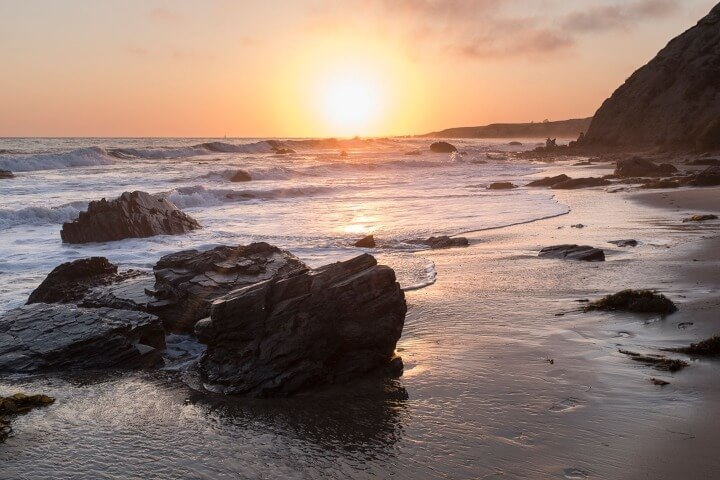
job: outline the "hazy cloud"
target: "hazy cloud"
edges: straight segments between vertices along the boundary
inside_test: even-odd
[[[179,20],[183,17],[170,9],[159,7],[152,10],[149,15],[152,20],[167,22],[171,22]]]
[[[639,21],[650,18],[658,18],[666,16],[674,12],[677,8],[677,2],[672,0],[641,0],[633,2],[606,6],[598,6],[581,11],[573,12],[567,15],[562,24],[563,28],[576,32],[594,32],[615,29],[626,28]]]

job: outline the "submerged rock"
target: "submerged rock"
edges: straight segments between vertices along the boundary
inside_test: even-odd
[[[431,237],[427,239],[421,239],[408,241],[407,243],[429,246],[432,249],[441,249],[459,247],[467,247],[469,244],[468,239],[464,237],[459,237],[439,236],[437,237]]]
[[[652,366],[658,370],[672,372],[678,371],[690,365],[686,361],[678,359],[673,359],[660,355],[646,355],[626,350],[618,349],[619,352],[630,357],[634,361],[642,363],[647,365]]]
[[[539,257],[571,260],[588,261],[605,261],[605,256],[603,250],[589,246],[581,246],[573,244],[566,244],[564,245],[559,245],[543,248],[539,253]]]
[[[591,177],[586,178],[579,178],[573,179],[571,178],[565,181],[556,183],[550,187],[553,189],[574,189],[587,188],[610,185],[612,183],[608,180],[603,178]]]
[[[490,184],[487,188],[487,189],[492,190],[498,190],[513,189],[518,187],[510,182],[495,182]]]
[[[376,243],[373,235],[368,235],[354,243],[355,248],[356,247],[365,248],[374,248],[376,247]]]
[[[248,171],[242,170],[236,170],[230,179],[231,182],[247,182],[252,180],[252,178]]]
[[[670,164],[663,164],[659,165],[649,160],[638,157],[632,157],[634,158],[618,160],[616,164],[614,175],[620,178],[641,177],[660,177],[672,175],[677,172],[677,168]]]
[[[396,343],[401,336],[407,307],[403,293],[391,268],[378,265],[372,256],[364,254],[353,259],[283,278],[277,278],[234,291],[214,302],[210,318],[197,322],[196,331],[199,340],[209,346],[198,365],[207,389],[230,394],[244,394],[261,397],[286,396],[322,385],[346,382],[374,371],[383,371],[389,367],[398,370],[402,362],[394,354]]]
[[[4,442],[12,432],[9,417],[24,414],[35,408],[50,405],[54,403],[55,399],[44,394],[27,395],[23,393],[17,393],[7,397],[0,397],[0,443]]]
[[[531,187],[551,187],[566,181],[571,180],[571,178],[565,174],[561,174],[553,177],[548,177],[528,183],[526,186]]]
[[[648,290],[635,290],[629,289],[614,294],[608,295],[597,301],[590,303],[585,307],[585,311],[600,310],[615,311],[619,310],[640,313],[672,314],[678,310],[675,304],[665,296]]]
[[[288,252],[263,242],[242,246],[220,246],[207,251],[187,250],[163,256],[154,267],[155,281],[154,291],[149,292],[157,299],[148,305],[149,311],[161,317],[166,328],[171,331],[192,332],[195,323],[209,314],[212,301],[233,290],[273,278],[281,278],[307,270],[307,266],[293,255]]]
[[[437,153],[448,153],[457,152],[457,148],[453,145],[449,143],[444,141],[436,142],[430,145],[430,151]]]
[[[701,215],[695,215],[688,218],[683,219],[683,223],[692,222],[701,222],[710,220],[714,220],[718,219],[718,216],[713,214],[705,214]]]
[[[16,176],[12,172],[8,170],[4,170],[0,169],[0,179],[10,179],[15,177]]]
[[[68,243],[104,242],[130,238],[140,238],[166,234],[182,234],[201,227],[198,222],[183,212],[168,200],[158,198],[145,192],[137,191],[123,193],[119,198],[110,201],[104,200],[90,202],[88,210],[79,214],[79,218],[70,223],[64,223],[61,232],[62,241]]]
[[[0,372],[17,372],[28,373],[69,369],[139,368],[156,366],[162,364],[161,351],[165,346],[165,335],[159,318],[142,312],[101,308],[95,309],[79,308],[73,305],[36,303],[8,311],[0,320]]]
[[[608,243],[614,244],[615,245],[619,247],[635,247],[638,245],[638,241],[633,239],[625,239],[623,240],[619,240],[609,241]]]

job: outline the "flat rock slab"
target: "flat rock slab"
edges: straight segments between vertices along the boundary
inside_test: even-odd
[[[440,236],[436,237],[430,237],[427,239],[419,239],[407,241],[406,243],[421,245],[425,245],[433,249],[442,249],[460,247],[467,247],[469,243],[468,239],[464,237],[459,237]]]
[[[616,246],[624,248],[625,247],[635,247],[640,243],[636,240],[632,239],[622,239],[624,240],[620,240],[608,241],[608,243],[616,245]]]
[[[156,197],[145,192],[135,191],[123,193],[119,198],[110,201],[104,200],[90,202],[87,211],[81,212],[78,218],[72,222],[63,224],[61,235],[62,241],[66,243],[106,242],[130,238],[141,238],[162,235],[182,234],[200,228],[199,223],[166,199]]]
[[[394,354],[396,344],[401,335],[407,308],[404,295],[391,268],[378,265],[372,256],[365,254],[347,261],[340,262],[285,278],[267,281],[234,291],[214,302],[210,318],[199,321],[196,326],[197,339],[209,346],[200,361],[200,372],[207,388],[213,391],[262,397],[286,396],[322,385],[346,382],[374,371],[382,371],[402,363]]]
[[[544,258],[550,258],[585,261],[605,261],[605,256],[603,250],[590,246],[568,245],[560,245],[543,248],[540,252],[538,256]]]
[[[22,372],[26,373],[75,369],[138,368],[157,366],[162,363],[161,352],[165,345],[164,331],[159,318],[142,312],[101,308],[94,309],[80,308],[73,305],[36,303],[8,311],[0,320],[0,372]]]

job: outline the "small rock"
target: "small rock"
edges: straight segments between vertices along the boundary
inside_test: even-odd
[[[237,170],[230,179],[231,182],[247,182],[252,180],[251,176],[247,171],[243,170]]]
[[[670,164],[664,164],[658,165],[651,161],[638,157],[634,157],[629,159],[617,160],[616,167],[614,174],[618,177],[622,178],[633,177],[659,177],[671,175],[677,172],[677,168]]]
[[[458,237],[440,236],[438,237],[432,237],[422,240],[413,240],[406,242],[408,243],[426,245],[433,249],[441,249],[459,247],[467,247],[469,243],[466,237]]]
[[[354,243],[355,248],[356,247],[363,248],[374,248],[376,247],[376,243],[373,235],[368,235]]]
[[[635,247],[638,245],[638,241],[633,239],[623,239],[625,240],[620,240],[610,241],[607,243],[613,244],[619,247]]]
[[[430,151],[437,153],[448,153],[457,152],[457,148],[453,145],[447,142],[442,141],[438,142],[430,144]]]
[[[665,381],[661,379],[655,378],[651,378],[650,380],[654,385],[659,386],[664,386],[669,385],[669,382]]]
[[[24,414],[35,408],[51,405],[56,399],[42,394],[28,395],[21,393],[17,393],[7,397],[0,397],[0,443],[4,442],[12,432],[10,421],[7,417],[12,417],[17,415]]]
[[[509,182],[495,182],[490,184],[487,188],[487,189],[492,190],[501,190],[518,188],[517,186]]]
[[[580,223],[580,224],[571,225],[571,228],[574,228],[581,229],[585,227],[585,225]]]
[[[8,170],[4,170],[0,169],[0,179],[10,179],[15,177],[16,176],[12,172]]]
[[[555,184],[550,187],[553,189],[575,189],[596,187],[609,185],[612,183],[608,180],[603,178],[591,177],[583,178],[569,179],[565,181]]]
[[[636,290],[628,289],[614,294],[606,296],[601,299],[586,306],[584,311],[599,310],[605,310],[614,311],[618,310],[639,313],[671,314],[678,310],[675,304],[665,296],[648,290]]]
[[[551,187],[557,184],[570,180],[570,177],[564,174],[563,174],[552,177],[548,177],[528,183],[526,186],[531,187]]]
[[[683,220],[683,223],[692,222],[701,222],[705,221],[718,219],[718,215],[709,214],[706,214],[702,215],[695,215],[691,217],[687,218]]]
[[[605,261],[605,256],[603,250],[589,246],[581,246],[573,244],[565,244],[542,248],[538,256],[545,258],[550,258],[585,261]]]
[[[508,145],[513,146],[522,146],[522,143],[518,141],[512,141],[508,143]]]

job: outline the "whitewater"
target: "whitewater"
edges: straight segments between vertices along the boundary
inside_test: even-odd
[[[105,256],[122,268],[150,269],[160,256],[183,249],[205,249],[220,245],[263,241],[288,249],[313,267],[348,258],[362,251],[351,244],[365,235],[374,234],[379,247],[368,251],[395,269],[403,289],[417,289],[434,283],[437,273],[432,262],[423,257],[422,249],[408,240],[501,227],[566,213],[568,208],[554,200],[550,192],[524,189],[492,191],[486,187],[494,181],[509,181],[523,186],[527,176],[537,173],[542,165],[513,162],[513,152],[534,148],[534,141],[523,141],[521,147],[504,140],[455,140],[459,153],[447,154],[431,153],[428,138],[399,138],[364,140],[190,139],[0,139],[0,169],[15,171],[16,178],[0,181],[0,312],[23,304],[29,294],[56,265],[82,257]],[[167,198],[199,221],[203,228],[190,234],[79,245],[61,244],[59,232],[63,222],[72,221],[92,200],[117,198],[124,191],[141,190]],[[230,181],[239,169],[250,174],[251,182]],[[279,148],[295,152],[278,154]]]

